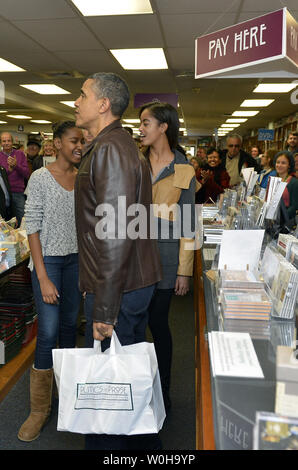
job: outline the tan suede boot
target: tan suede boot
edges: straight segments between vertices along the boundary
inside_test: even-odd
[[[18,437],[21,441],[30,442],[38,438],[41,430],[48,418],[51,410],[53,374],[53,369],[43,370],[39,370],[32,367],[30,373],[30,395],[31,413],[19,430]]]

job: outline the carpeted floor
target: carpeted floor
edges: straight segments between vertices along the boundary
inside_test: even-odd
[[[171,394],[172,408],[166,419],[160,434],[164,450],[195,450],[195,372],[194,349],[194,327],[193,296],[190,292],[186,297],[174,297],[171,305],[170,322],[173,338],[173,361]],[[15,386],[0,404],[0,450],[84,450],[84,439],[83,435],[61,432],[57,432],[57,421],[58,401],[54,399],[50,420],[44,428],[39,438],[30,443],[25,443],[18,440],[17,435],[18,429],[27,417],[29,412],[29,371],[28,369]],[[78,334],[78,346],[83,345],[83,337]]]

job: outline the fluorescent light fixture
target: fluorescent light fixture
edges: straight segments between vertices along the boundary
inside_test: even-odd
[[[124,127],[128,127],[134,129],[134,125],[132,124],[123,123]]]
[[[163,48],[140,48],[136,49],[111,49],[110,51],[116,59],[125,70],[154,70],[168,69],[168,67],[164,53]]]
[[[261,111],[257,111],[255,110],[253,111],[236,111],[232,113],[232,116],[237,117],[252,117],[258,114]]]
[[[0,113],[7,113],[9,111],[5,110],[0,110]]]
[[[242,123],[247,121],[247,118],[234,118],[236,119],[230,118],[232,119],[228,119],[227,118],[226,123]]]
[[[42,120],[33,120],[32,118],[31,122],[39,124],[50,124],[51,122],[52,121]]]
[[[74,101],[61,101],[59,102],[65,105],[73,108],[75,107],[74,103],[76,102]]]
[[[297,87],[297,83],[263,83],[265,84],[260,84],[252,91],[255,93],[286,93]]]
[[[181,128],[180,126],[179,131],[186,131],[186,128],[182,127]]]
[[[183,123],[184,121],[184,119],[183,118],[179,118],[179,122]]]
[[[235,125],[227,124],[222,124],[220,128],[224,128],[224,129],[228,128],[229,129],[233,129],[240,126],[240,124],[233,124]]]
[[[0,121],[0,124],[7,124],[7,122],[5,121]]]
[[[71,93],[55,85],[51,84],[22,84],[24,85],[19,85],[23,87],[39,94],[49,95],[56,94],[69,94]]]
[[[136,123],[140,123],[140,119],[124,119],[122,120],[126,123],[132,123],[132,124]]]
[[[31,131],[30,134],[35,134],[33,135],[37,134],[36,135],[40,133],[37,131]]]
[[[19,67],[9,62],[4,59],[0,58],[0,72],[21,72],[26,70],[24,69]]]
[[[119,15],[147,14],[154,14],[149,0],[95,0],[71,0],[74,4],[82,14],[84,16],[96,16]]]
[[[243,107],[265,107],[270,105],[274,100],[275,99],[262,99],[258,100],[257,98],[256,100],[250,99],[246,99],[248,100],[244,100],[240,106]]]
[[[8,117],[16,119],[32,119],[32,117],[31,116],[23,115],[7,115],[7,117]]]

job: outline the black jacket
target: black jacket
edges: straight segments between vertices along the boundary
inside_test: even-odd
[[[261,168],[257,161],[249,154],[243,150],[240,150],[240,155],[238,167],[239,175],[240,175],[243,165],[246,165],[248,167],[252,167],[259,173],[261,170]],[[226,149],[221,152],[222,165],[223,164],[225,168],[226,165],[226,161],[228,150]]]
[[[6,207],[6,206],[5,194],[0,184],[0,214],[5,220],[9,220],[11,217],[11,192],[7,174],[6,170],[4,167],[0,166],[0,173],[9,194],[10,199],[10,203],[9,207]]]

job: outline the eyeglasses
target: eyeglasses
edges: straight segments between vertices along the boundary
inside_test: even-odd
[[[229,144],[228,147],[233,147],[238,148],[241,146],[238,144],[234,144],[236,145],[232,144]]]

